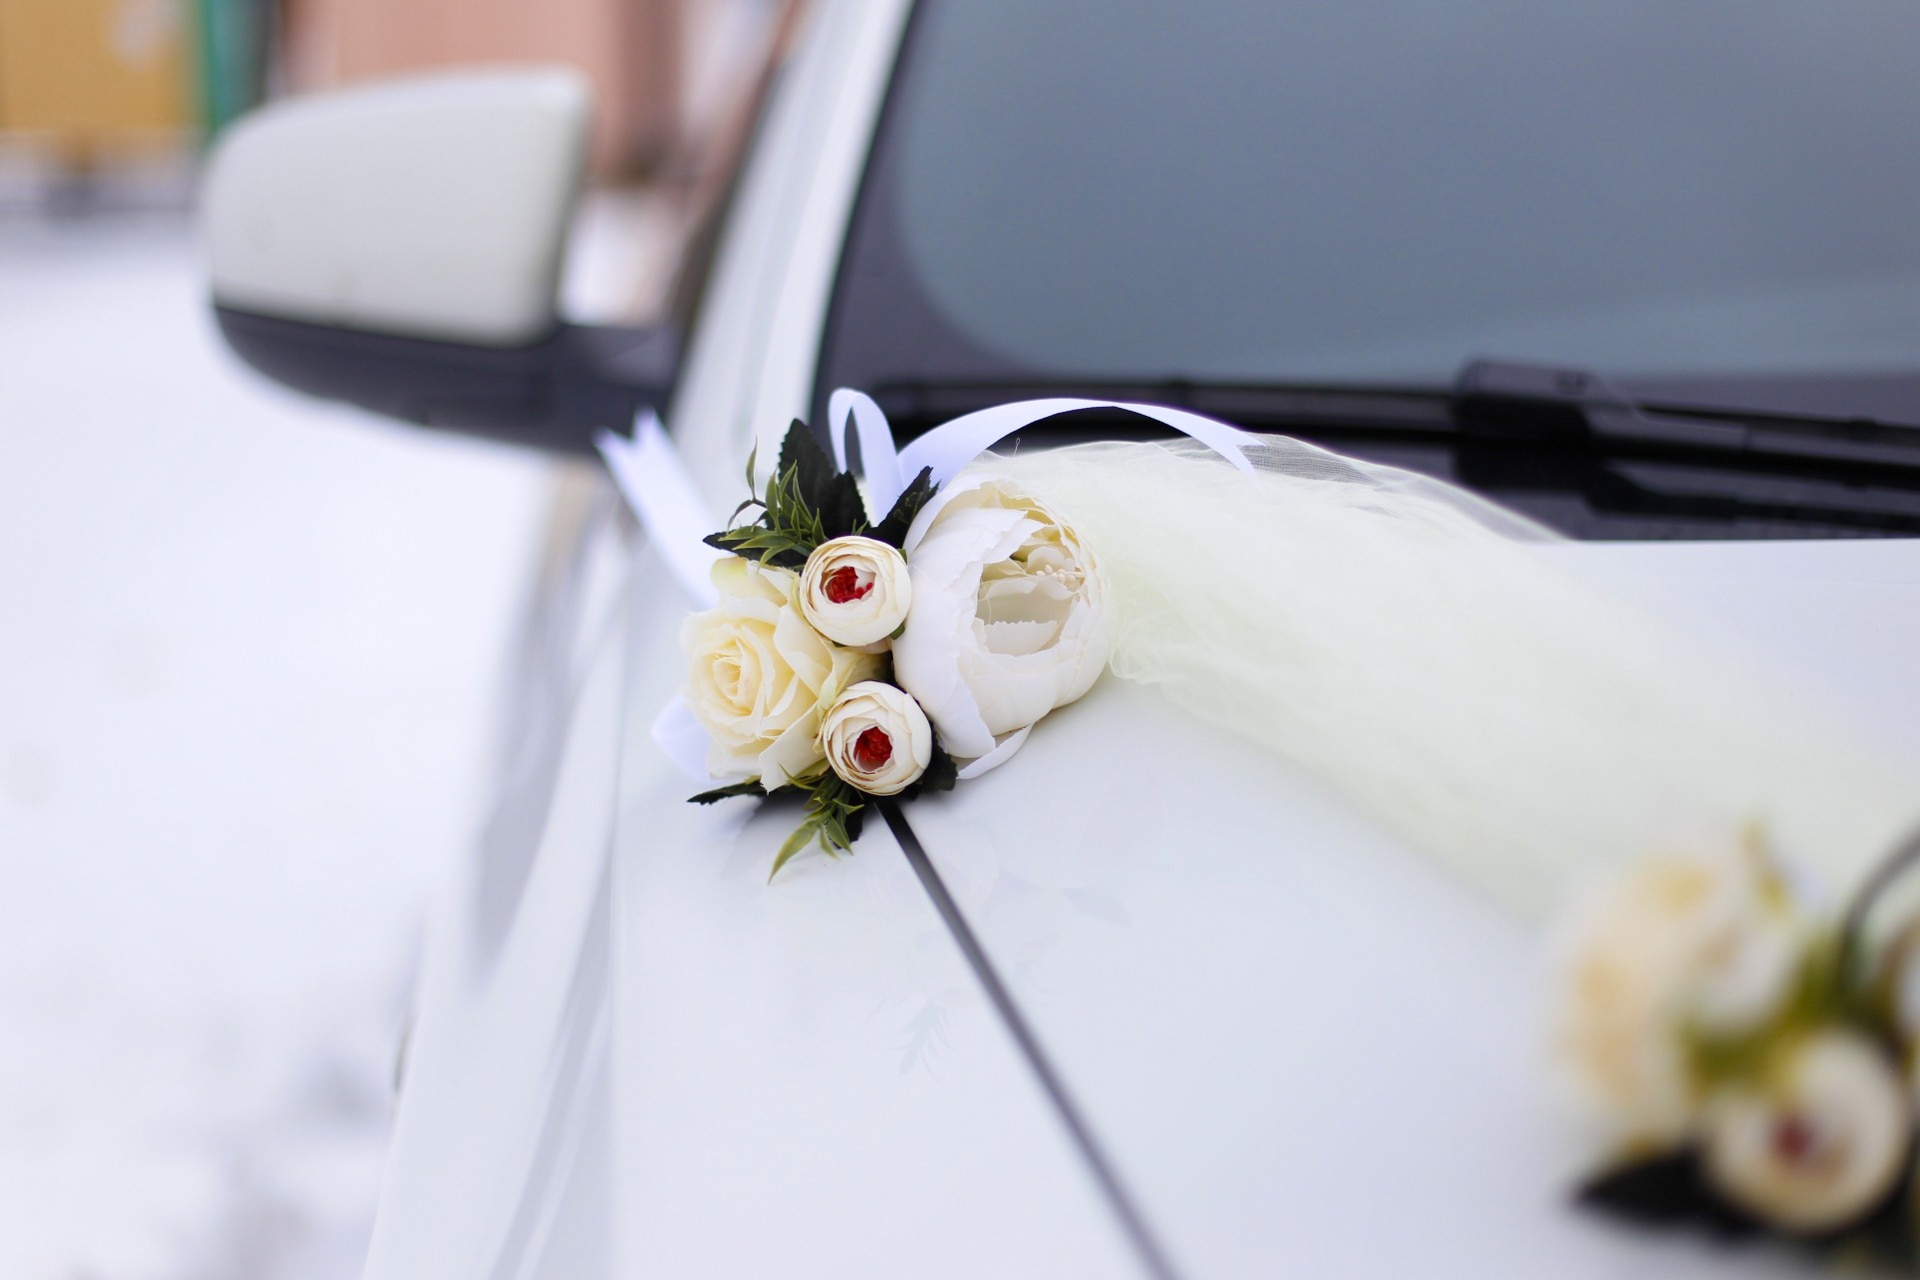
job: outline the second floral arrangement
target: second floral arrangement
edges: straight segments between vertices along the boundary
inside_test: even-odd
[[[1737,848],[1653,856],[1636,865],[1588,909],[1571,938],[1559,1034],[1577,1078],[1611,1131],[1615,1153],[1580,1192],[1583,1204],[1645,1225],[1692,1225],[1722,1236],[1760,1236],[1794,1241],[1845,1259],[1911,1271],[1920,1256],[1920,1202],[1916,1202],[1916,1081],[1920,1079],[1920,919],[1908,914],[1889,929],[1869,930],[1869,915],[1920,856],[1920,840],[1903,843],[1842,912],[1811,907],[1755,830]]]
[[[733,513],[754,518],[709,536],[707,543],[730,554],[713,567],[718,605],[689,617],[681,634],[689,665],[687,706],[709,737],[708,769],[726,783],[691,798],[703,804],[733,797],[795,795],[805,799],[804,817],[776,855],[772,873],[815,842],[830,853],[851,848],[872,800],[947,790],[1011,757],[1040,718],[1087,693],[1105,667],[1112,637],[1104,585],[1092,550],[1049,507],[1000,478],[965,474],[938,489],[923,470],[878,519],[869,514],[855,477],[837,469],[801,422],[790,427],[771,480]]]

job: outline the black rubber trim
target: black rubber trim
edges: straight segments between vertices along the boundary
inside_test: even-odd
[[[1022,1052],[1148,1272],[1156,1280],[1178,1280],[1178,1274],[1110,1160],[1092,1132],[1027,1021],[947,889],[918,838],[894,801],[879,801],[879,808],[888,826],[993,1005]]]
[[[679,367],[680,337],[671,327],[616,328],[562,324],[531,343],[507,347],[399,336],[253,313],[215,304],[215,315],[223,337],[240,358],[271,379],[307,394],[348,403],[413,423],[558,452],[592,456],[595,429],[624,430],[643,406],[664,411]]]

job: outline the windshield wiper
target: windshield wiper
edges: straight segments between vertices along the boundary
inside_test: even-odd
[[[1920,428],[1863,418],[1754,411],[1729,405],[1635,401],[1587,370],[1477,360],[1466,365],[1451,387],[1368,384],[1256,384],[1174,380],[1078,380],[881,383],[872,392],[904,437],[960,414],[1011,400],[1057,396],[1173,404],[1257,430],[1285,432],[1347,453],[1435,474],[1490,495],[1579,537],[1758,537],[1920,533]],[[1096,410],[1061,416],[1020,433],[1032,444],[1066,443],[1093,438],[1152,438],[1165,430],[1131,415]]]
[[[1587,369],[1478,359],[1464,366],[1450,388],[1384,384],[1242,383],[1178,379],[1156,380],[1063,379],[893,384],[875,388],[875,399],[911,433],[965,412],[1010,400],[1051,396],[1147,402],[1187,408],[1255,429],[1301,430],[1432,441],[1453,438],[1536,446],[1568,446],[1608,455],[1690,455],[1721,463],[1751,462],[1773,470],[1784,464],[1920,472],[1920,428],[1868,418],[1757,411],[1741,407],[1633,400]]]
[[[1516,442],[1575,442],[1602,453],[1705,454],[1721,461],[1743,459],[1777,465],[1788,461],[1880,471],[1889,468],[1920,474],[1920,429],[1864,418],[1767,413],[1699,405],[1657,405],[1631,400],[1594,373],[1582,369],[1481,360],[1470,363],[1460,373],[1451,396],[1452,417],[1464,434]]]

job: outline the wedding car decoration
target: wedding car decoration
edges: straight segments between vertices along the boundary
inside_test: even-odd
[[[1579,1193],[1583,1205],[1650,1226],[1690,1224],[1720,1235],[1781,1237],[1909,1269],[1916,1263],[1915,1146],[1916,1052],[1920,1050],[1920,916],[1888,931],[1869,932],[1872,911],[1920,854],[1920,838],[1905,843],[1839,914],[1812,909],[1754,828],[1735,848],[1656,855],[1636,865],[1589,905],[1571,933],[1559,1009],[1558,1044],[1612,1136],[1615,1156]]]
[[[850,849],[870,808],[957,786],[1007,762],[1048,714],[1086,694],[1103,672],[1226,734],[1221,746],[1300,769],[1361,815],[1527,919],[1540,920],[1581,884],[1631,868],[1571,934],[1558,1040],[1608,1129],[1609,1155],[1580,1198],[1621,1218],[1791,1239],[1914,1264],[1920,1083],[1920,917],[1885,930],[1895,879],[1920,856],[1914,771],[1768,677],[1677,634],[1572,570],[1551,532],[1454,484],[1163,406],[1070,399],[1013,402],[967,413],[899,444],[874,401],[845,388],[830,395],[826,446],[795,423],[769,476],[722,529],[656,417],[598,443],[660,560],[697,606],[683,626],[687,687],[653,722],[655,743],[698,783],[694,800],[796,796],[803,816],[774,858],[774,873],[805,848]],[[1190,437],[1171,441],[1091,439],[1057,448],[993,451],[1012,431],[1085,409],[1138,415]],[[1770,839],[1799,852],[1791,876],[1756,832],[1726,851],[1644,857],[1672,830],[1732,830],[1751,813],[1766,813]],[[1821,912],[1800,890],[1801,879],[1861,888],[1842,912]],[[1155,742],[1142,735],[1141,768],[1151,769]]]
[[[1085,694],[1106,664],[1110,631],[1099,564],[1090,547],[1047,506],[1007,483],[974,476],[936,489],[931,466],[922,469],[882,514],[871,516],[854,475],[836,466],[802,422],[787,432],[772,478],[733,513],[753,517],[707,537],[706,544],[727,554],[710,570],[719,603],[688,618],[681,634],[689,668],[686,706],[710,739],[706,767],[725,783],[691,797],[699,804],[744,796],[802,798],[803,818],[775,856],[772,874],[810,844],[831,853],[851,849],[873,800],[945,790],[1000,763],[1043,716]]]
[[[1551,531],[1451,483],[1162,405],[1066,398],[1008,402],[966,413],[901,442],[873,399],[845,387],[829,395],[825,446],[795,429],[731,523],[717,515],[657,416],[643,412],[631,436],[602,432],[596,439],[651,548],[696,607],[685,627],[688,685],[655,716],[652,738],[706,799],[783,794],[805,802],[798,831],[775,855],[781,866],[810,844],[847,849],[871,806],[970,781],[1014,756],[1043,717],[1087,692],[1103,672],[1226,734],[1240,749],[1291,763],[1375,822],[1517,911],[1538,918],[1580,883],[1645,853],[1681,820],[1763,812],[1792,847],[1818,850],[1829,883],[1849,883],[1917,817],[1910,768],[1807,714],[1789,692],[1689,643],[1569,570]],[[1086,411],[1147,419],[1188,439],[1115,441],[1097,422],[1082,442],[1044,449],[995,450],[1014,431]]]

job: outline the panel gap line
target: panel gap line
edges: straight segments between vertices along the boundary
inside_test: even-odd
[[[947,888],[918,837],[895,801],[878,801],[878,807],[908,861],[1002,1021],[1014,1039],[1148,1274],[1155,1280],[1179,1280],[1179,1275],[1111,1161],[1089,1126],[1041,1043]]]

